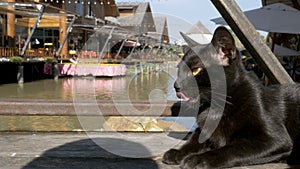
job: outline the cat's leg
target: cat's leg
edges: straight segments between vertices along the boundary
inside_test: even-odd
[[[200,144],[198,141],[198,139],[200,134],[200,130],[198,127],[193,133],[189,139],[187,143],[186,143],[179,149],[171,149],[166,152],[163,157],[163,162],[167,164],[171,164],[173,165],[180,164],[181,160],[188,155],[192,153],[199,152],[203,147],[204,149],[204,144]]]
[[[195,169],[199,168],[203,169],[222,168],[227,168],[237,166],[251,165],[258,164],[266,163],[270,162],[277,161],[288,156],[291,152],[292,143],[287,139],[286,143],[282,142],[279,144],[273,139],[265,140],[267,139],[248,139],[244,138],[246,139],[241,139],[223,147],[210,151],[203,153],[194,153],[187,156],[183,159],[180,165],[181,169]]]

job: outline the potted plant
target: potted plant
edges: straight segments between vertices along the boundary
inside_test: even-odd
[[[24,60],[22,57],[18,56],[13,56],[9,58],[10,62],[14,63],[18,65],[18,69],[17,78],[18,83],[23,83],[24,81],[24,65],[23,67],[22,63]]]
[[[13,63],[15,63],[21,65],[21,64],[24,60],[22,57],[18,56],[11,56],[13,57],[9,57],[9,61]]]

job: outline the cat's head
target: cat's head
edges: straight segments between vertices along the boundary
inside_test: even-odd
[[[204,45],[199,44],[184,34],[182,34],[183,37],[188,44],[188,48],[189,48],[178,65],[178,73],[176,81],[174,85],[176,91],[177,97],[192,102],[201,102],[199,103],[207,102],[211,99],[211,95],[212,83],[219,85],[219,83],[221,88],[222,83],[226,83],[225,75],[224,70],[227,69],[233,65],[237,66],[240,62],[240,58],[236,49],[235,42],[233,37],[229,31],[224,27],[218,27],[215,31],[212,40],[210,44]],[[214,78],[210,77],[214,76]],[[219,87],[213,86],[217,88]]]

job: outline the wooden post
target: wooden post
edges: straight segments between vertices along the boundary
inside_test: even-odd
[[[52,75],[54,79],[54,80],[58,80],[59,75],[59,71],[58,64],[57,62],[53,62],[52,65]]]
[[[59,28],[59,43],[62,44],[67,33],[67,16],[60,16],[59,19],[60,23]],[[66,43],[64,43],[60,53],[61,58],[67,58],[68,54],[68,40],[66,40]],[[65,12],[61,12],[59,13],[63,13]]]
[[[18,67],[17,80],[19,84],[25,83],[24,82],[24,66],[23,65],[19,65]]]
[[[2,30],[1,43],[3,47],[5,43],[5,36],[2,35],[6,35],[6,25],[7,21],[6,23],[7,19],[5,18],[6,17],[2,18],[2,21],[1,26]]]
[[[134,67],[135,65],[135,73],[134,74],[135,76],[139,74],[137,68],[137,63],[136,61]]]
[[[140,74],[143,74],[143,66],[141,61],[139,62],[140,70]]]
[[[30,35],[31,33],[31,28],[29,26],[27,29],[27,35]],[[28,49],[31,50],[31,42],[29,40],[28,45]]]
[[[10,47],[15,47],[15,14],[13,13],[7,13],[7,27],[6,32],[7,30],[8,44],[6,44]],[[11,10],[14,10],[14,7],[10,6],[6,7]],[[15,0],[9,0],[6,2],[15,2]]]
[[[246,48],[256,61],[257,63],[272,83],[279,83],[283,84],[290,83],[294,83],[291,78],[282,66],[278,60],[269,48],[263,41],[254,27],[242,11],[234,0],[211,0],[222,16]]]

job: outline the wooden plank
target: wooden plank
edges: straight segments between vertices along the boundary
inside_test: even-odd
[[[40,20],[40,24],[36,27],[41,28],[55,28],[59,27],[59,17],[57,16],[42,16],[44,17]],[[22,18],[18,18],[17,21],[17,25],[20,26],[29,27],[33,27],[35,23],[36,19],[37,18],[28,18],[24,17]]]
[[[234,0],[211,0],[222,16],[246,48],[256,61],[257,63],[272,83],[282,83],[280,84],[294,83],[291,78],[282,66],[278,60],[262,39],[260,37],[258,33],[252,24],[245,15]]]
[[[179,165],[167,165],[162,163],[161,156],[168,148],[177,148],[181,146],[187,141],[184,139],[188,133],[168,132],[157,133],[149,132],[90,132],[87,134],[83,132],[2,132],[0,135],[0,148],[1,156],[0,160],[1,168],[59,168],[86,168],[99,168],[103,169],[114,168],[122,168],[131,169],[135,168],[144,169],[180,169]],[[286,163],[270,163],[269,164],[235,167],[231,169],[276,169],[291,168]],[[121,151],[124,152],[128,151],[132,154],[140,155],[145,154],[151,158],[127,158],[119,156],[117,152]],[[107,146],[101,147],[99,143],[106,144]],[[110,151],[104,149],[109,146]],[[295,165],[293,168],[297,168]]]
[[[153,112],[145,114],[144,112],[150,108],[151,104],[148,102],[138,102],[116,101],[98,101],[96,104],[87,102],[74,103],[73,101],[49,100],[6,100],[0,99],[0,115],[35,115],[58,116],[74,116],[78,115],[83,116],[99,116],[99,111],[88,111],[98,109],[101,111],[101,115],[106,116],[121,116],[119,115],[128,116],[172,116],[171,107],[174,103],[173,101],[170,101],[165,104],[161,103],[153,103],[152,107],[154,111],[155,110],[162,110],[162,112]],[[132,112],[131,107],[131,106],[141,111]],[[76,112],[75,108],[80,108],[85,110]],[[122,108],[122,113],[118,112]],[[118,107],[115,106],[118,105]]]

